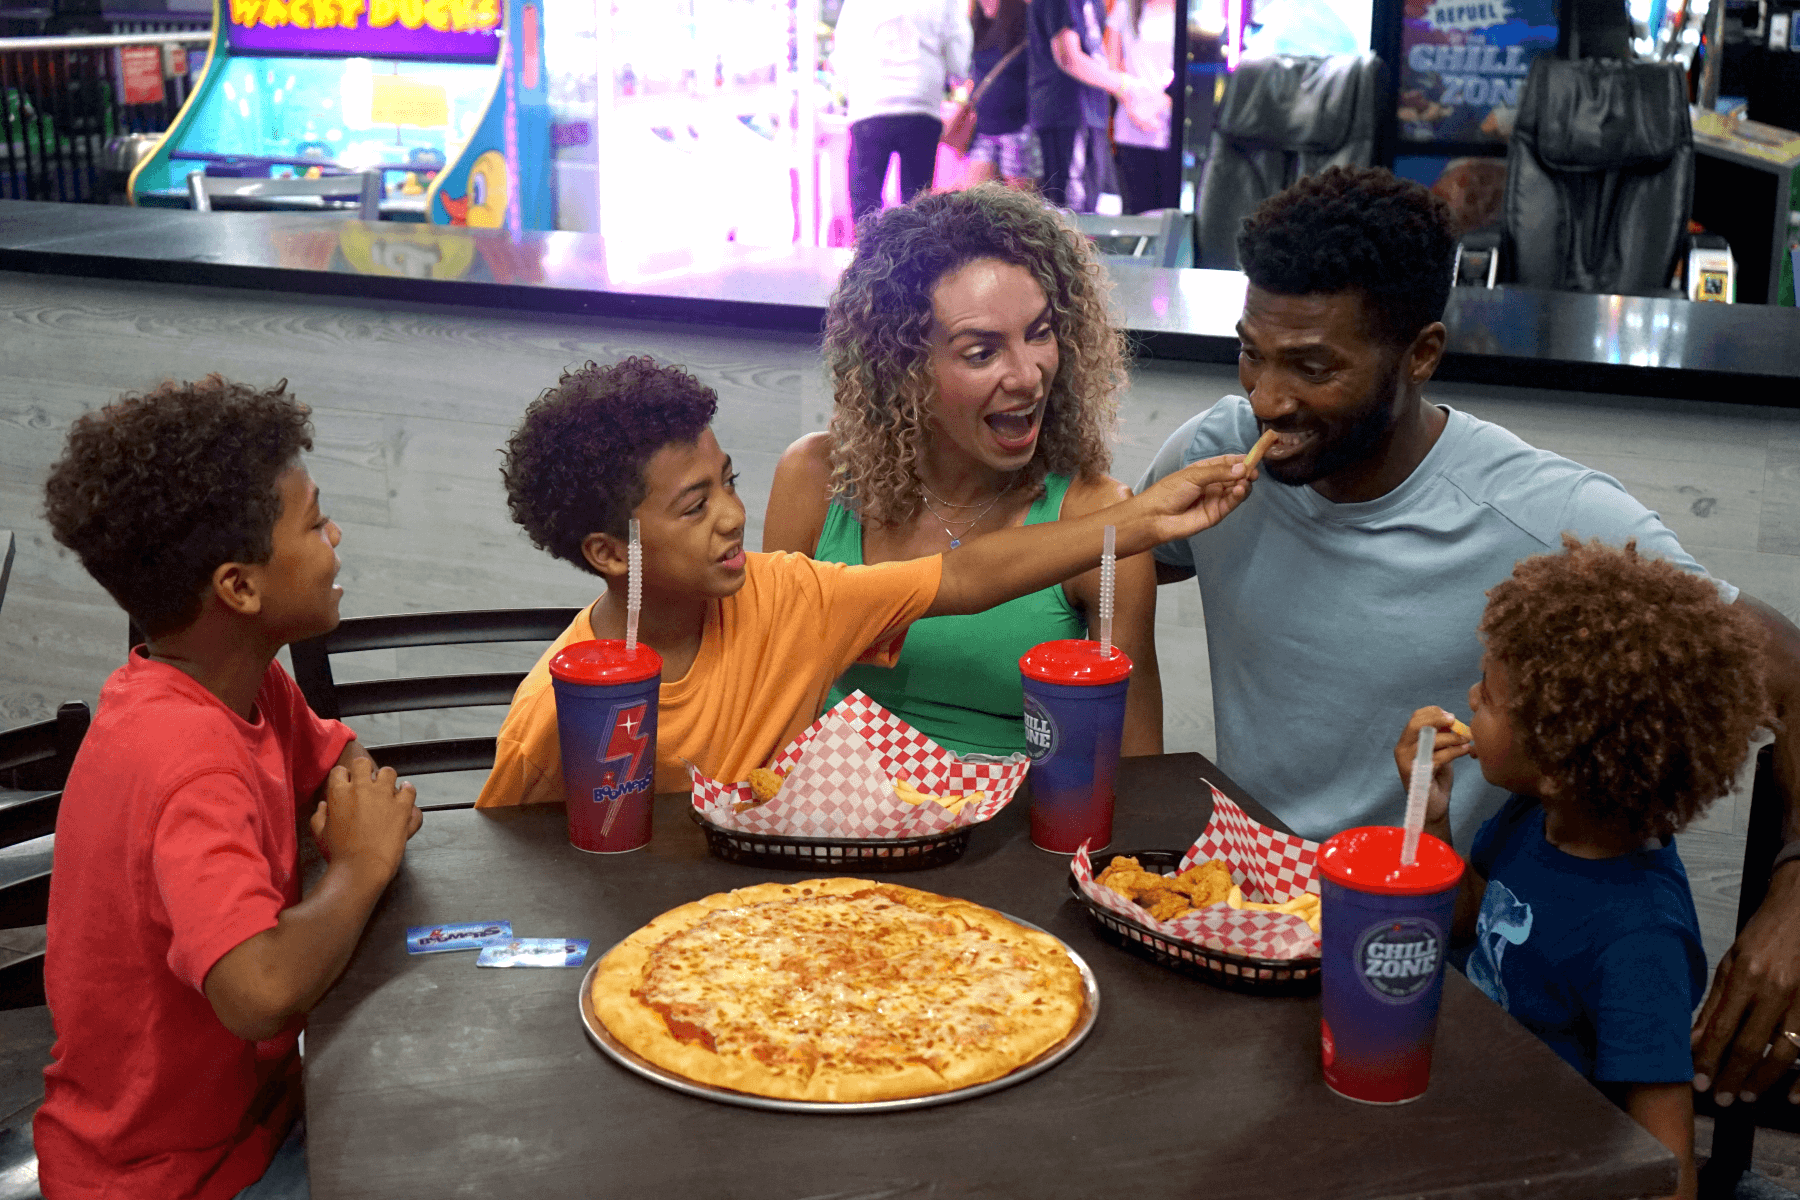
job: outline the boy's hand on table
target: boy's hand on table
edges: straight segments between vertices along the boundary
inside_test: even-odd
[[[410,782],[401,782],[392,768],[378,768],[371,758],[357,758],[347,765],[334,766],[326,782],[327,799],[319,805],[311,819],[311,831],[328,861],[364,864],[386,881],[398,870],[406,841],[422,826],[423,815],[416,806],[416,790]]]
[[[1749,1102],[1775,1084],[1800,1056],[1800,1046],[1784,1034],[1791,1031],[1800,1036],[1800,864],[1789,864],[1774,873],[1767,896],[1721,960],[1691,1035],[1697,1089],[1713,1091],[1716,1102],[1725,1107],[1738,1098]],[[1789,1092],[1789,1100],[1800,1104],[1800,1083]]]
[[[1394,758],[1403,786],[1410,787],[1413,764],[1417,754],[1420,731],[1428,727],[1437,730],[1432,760],[1433,772],[1427,801],[1426,826],[1447,824],[1451,793],[1454,780],[1454,759],[1469,754],[1473,740],[1453,730],[1456,717],[1440,707],[1428,706],[1415,711],[1395,747]]]
[[[1160,544],[1188,538],[1218,523],[1249,495],[1250,483],[1258,475],[1255,469],[1245,472],[1242,454],[1231,454],[1197,462],[1162,479],[1135,498],[1146,512],[1150,539],[1145,546],[1119,547],[1121,556]]]

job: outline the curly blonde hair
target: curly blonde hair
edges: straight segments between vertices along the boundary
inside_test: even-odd
[[[1764,673],[1761,630],[1749,613],[1724,603],[1713,581],[1637,553],[1635,541],[1619,550],[1563,534],[1564,552],[1519,561],[1511,577],[1492,589],[1480,627],[1491,655],[1506,667],[1511,687],[1510,715],[1520,751],[1565,794],[1606,823],[1640,836],[1669,836],[1684,827],[1730,789],[1754,731],[1775,721]]]
[[[929,364],[934,289],[946,275],[977,259],[996,259],[1029,270],[1048,299],[1060,362],[1047,397],[1037,451],[1027,469],[1027,483],[1040,488],[1044,474],[1103,474],[1111,464],[1109,440],[1117,419],[1117,392],[1125,381],[1126,343],[1106,306],[1111,286],[1091,242],[1034,196],[993,183],[955,192],[922,195],[910,204],[870,216],[859,226],[856,254],[833,293],[825,320],[824,355],[836,402],[830,426],[831,497],[856,507],[862,521],[891,526],[911,520],[923,504],[918,466],[926,441],[926,420],[937,389]]]

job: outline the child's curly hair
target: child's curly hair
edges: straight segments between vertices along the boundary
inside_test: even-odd
[[[308,409],[286,392],[286,380],[262,390],[213,375],[195,383],[166,382],[144,394],[127,396],[74,422],[62,457],[52,466],[45,487],[45,515],[56,540],[74,552],[88,571],[151,638],[182,630],[197,618],[213,571],[224,563],[266,564],[273,552],[273,530],[282,510],[277,481],[313,443]]]
[[[646,357],[629,357],[603,368],[592,361],[565,373],[526,408],[523,420],[508,440],[501,469],[511,514],[537,547],[596,575],[581,546],[593,532],[625,537],[630,514],[645,498],[644,466],[666,444],[692,444],[709,425],[717,409],[717,394],[689,373]]]
[[[946,275],[977,259],[996,259],[1030,271],[1049,302],[1060,365],[1048,391],[1037,451],[1026,470],[1033,485],[1047,472],[1065,475],[1102,474],[1110,467],[1109,438],[1116,420],[1118,391],[1125,381],[1125,336],[1107,312],[1108,281],[1092,243],[1034,196],[994,183],[954,192],[922,195],[909,204],[867,217],[859,226],[857,249],[828,304],[823,349],[836,403],[830,423],[832,498],[852,501],[865,523],[900,525],[917,513],[923,498],[917,468],[936,385],[929,367],[934,288]]]
[[[1722,601],[1713,580],[1637,554],[1635,541],[1620,550],[1564,534],[1564,552],[1521,560],[1510,578],[1493,588],[1480,626],[1490,654],[1507,669],[1511,693],[1509,714],[1519,749],[1563,796],[1586,806],[1594,817],[1639,837],[1666,837],[1678,831],[1729,790],[1753,734],[1774,720],[1762,664],[1762,632],[1751,615]]]

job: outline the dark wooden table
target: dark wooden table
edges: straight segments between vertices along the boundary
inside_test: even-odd
[[[1031,847],[1021,803],[975,833],[967,857],[952,866],[890,877],[905,884],[978,901],[1047,927],[1091,963],[1102,1005],[1094,1032],[1064,1063],[1029,1081],[970,1101],[895,1114],[816,1116],[752,1110],[690,1097],[641,1079],[605,1058],[588,1040],[576,1011],[580,970],[477,970],[471,952],[409,957],[402,942],[407,925],[508,918],[519,936],[591,938],[591,960],[656,914],[703,895],[782,875],[712,860],[681,799],[662,797],[651,847],[628,856],[590,857],[567,846],[561,807],[431,813],[343,978],[314,1013],[305,1038],[311,1189],[316,1198],[453,1196],[910,1197],[960,1196],[1085,1197],[1501,1197],[1600,1200],[1667,1193],[1677,1181],[1674,1157],[1454,971],[1448,976],[1431,1088],[1418,1102],[1393,1108],[1359,1105],[1328,1092],[1320,1075],[1317,1000],[1245,997],[1184,978],[1104,944],[1066,890],[1067,859]],[[1264,815],[1199,754],[1122,761],[1115,848],[1185,847],[1211,813],[1202,775]]]

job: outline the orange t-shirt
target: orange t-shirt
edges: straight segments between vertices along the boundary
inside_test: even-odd
[[[745,586],[709,610],[699,652],[685,677],[660,686],[655,791],[679,792],[691,789],[684,758],[712,778],[737,783],[783,748],[816,718],[835,678],[854,661],[890,666],[897,660],[908,626],[930,609],[941,580],[942,556],[868,566],[818,562],[797,553],[748,553]],[[498,736],[496,763],[476,803],[479,808],[564,800],[554,689],[548,669],[549,659],[565,645],[595,637],[585,608],[540,658],[517,690]]]

